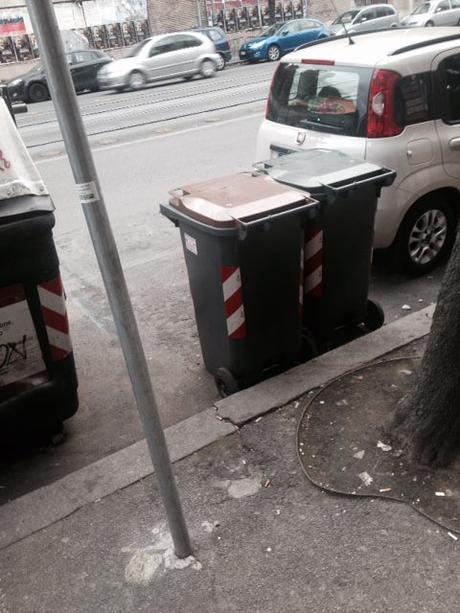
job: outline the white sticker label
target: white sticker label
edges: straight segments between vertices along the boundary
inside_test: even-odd
[[[46,370],[35,329],[27,302],[23,300],[0,308],[0,387],[23,380]]]
[[[101,199],[100,198],[97,187],[95,182],[76,184],[77,191],[81,204],[97,202]]]
[[[196,239],[185,233],[184,232],[185,245],[186,249],[193,253],[193,254],[198,255],[198,252],[197,243]]]

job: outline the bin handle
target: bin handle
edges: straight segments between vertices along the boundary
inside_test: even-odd
[[[325,189],[325,190],[328,195],[335,196],[339,193],[344,191],[365,185],[369,183],[373,183],[377,184],[379,188],[392,185],[397,173],[394,170],[386,169],[386,171],[380,175],[368,177],[360,180],[350,182],[350,183],[337,187],[321,184]]]
[[[315,206],[316,202],[308,202],[300,207],[265,216],[252,221],[246,222],[236,218],[233,218],[238,229],[238,233],[240,240],[245,240],[249,230],[261,225],[269,225],[273,220],[278,220],[291,214],[297,214],[305,211],[310,208]]]

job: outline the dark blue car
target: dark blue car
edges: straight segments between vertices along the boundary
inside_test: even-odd
[[[232,55],[227,35],[219,26],[212,26],[210,27],[202,27],[194,28],[194,30],[202,33],[208,37],[214,44],[220,59],[217,67],[219,71],[224,69],[227,62],[231,60]]]
[[[293,50],[301,45],[315,40],[328,37],[330,34],[326,25],[319,21],[311,19],[299,19],[273,25],[260,36],[249,40],[240,47],[239,56],[241,60],[254,61],[267,60],[272,61],[276,61],[283,55]]]

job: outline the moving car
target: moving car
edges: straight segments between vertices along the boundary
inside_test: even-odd
[[[402,25],[411,27],[424,26],[460,26],[460,0],[432,0],[434,1],[425,2],[416,7],[409,16],[402,20]]]
[[[138,90],[145,86],[148,82],[159,81],[180,77],[189,79],[198,74],[205,78],[215,76],[220,58],[215,49],[213,42],[204,34],[196,32],[179,32],[172,34],[159,35],[143,40],[133,47],[127,57],[117,60],[106,66],[99,72],[98,81],[100,89],[115,89],[120,91],[124,89]]]
[[[354,35],[352,45],[347,37],[334,38],[299,49],[282,59],[273,79],[265,117],[258,134],[256,159],[260,161],[296,150],[320,148],[332,149],[396,170],[397,176],[392,187],[384,188],[378,202],[374,245],[378,248],[391,248],[399,267],[411,274],[418,275],[430,271],[448,255],[453,245],[460,208],[460,33],[457,28],[408,28]]]
[[[102,51],[93,49],[82,49],[84,50],[74,51],[66,54],[76,91],[79,92],[86,90],[96,91],[98,88],[97,76],[100,69],[107,64],[113,61],[111,57]],[[13,80],[8,83],[9,92],[12,102],[20,100],[26,102],[40,102],[48,99],[50,95],[45,73],[43,67],[41,66],[35,68],[21,77]]]
[[[285,54],[293,50],[300,45],[329,36],[329,30],[322,22],[311,19],[297,19],[280,24],[276,24],[267,29],[262,35],[247,41],[240,47],[239,56],[241,60],[256,61],[265,60],[276,61]]]
[[[337,17],[332,23],[330,27],[331,33],[335,35],[341,35],[347,32],[352,33],[356,32],[383,29],[393,27],[397,27],[401,24],[398,12],[392,5],[386,4],[375,4],[359,9],[354,9],[346,11]]]
[[[231,60],[232,55],[228,38],[226,33],[220,27],[214,26],[212,27],[206,27],[194,28],[193,31],[200,32],[208,37],[214,44],[216,51],[219,55],[218,70],[223,70],[227,62]]]

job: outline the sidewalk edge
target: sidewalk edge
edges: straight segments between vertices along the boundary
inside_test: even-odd
[[[193,416],[170,427],[165,430],[171,460],[175,462],[237,431],[239,426],[261,415],[277,408],[351,370],[372,361],[429,333],[434,304],[384,327],[377,331],[273,378],[215,403],[214,407],[208,408]],[[5,548],[70,515],[88,503],[93,503],[150,475],[153,471],[145,439],[72,473],[53,483],[0,506],[0,550]]]

